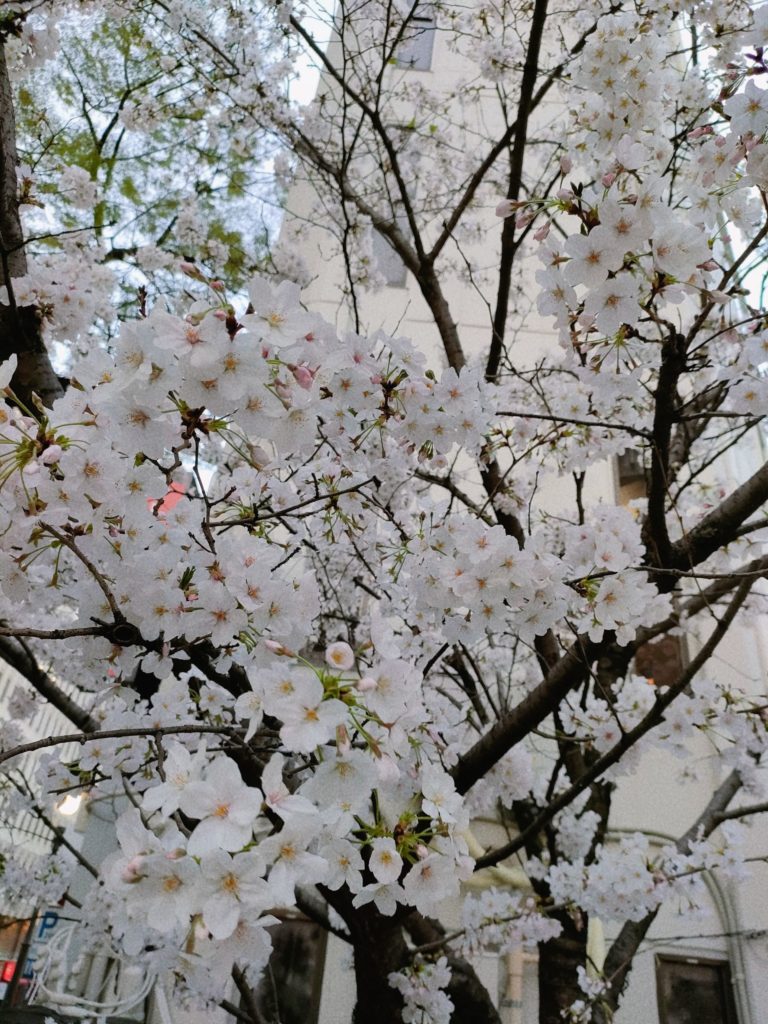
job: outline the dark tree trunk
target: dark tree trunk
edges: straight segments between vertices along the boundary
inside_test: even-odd
[[[451,1020],[457,1024],[501,1024],[501,1020],[489,994],[468,962],[440,944],[446,934],[445,928],[437,921],[424,917],[417,912],[400,909],[394,917],[385,917],[371,905],[356,909],[352,907],[351,894],[345,889],[330,892],[322,887],[318,887],[328,902],[344,920],[352,941],[356,989],[356,1004],[351,1024],[402,1024],[403,1001],[398,991],[391,987],[388,980],[390,973],[399,971],[413,962],[414,953],[404,937],[407,931],[414,946],[435,945],[432,951],[436,957],[446,955],[451,972],[451,980],[446,991],[455,1006]]]
[[[398,991],[390,986],[388,979],[390,973],[399,970],[410,961],[410,957],[400,923],[384,917],[369,905],[354,911],[354,922],[348,921],[354,944],[354,963],[357,999],[353,1017],[353,1024],[399,1024],[402,1020],[403,1001]]]
[[[19,361],[11,384],[20,399],[28,406],[33,392],[39,396],[45,406],[49,406],[64,393],[63,385],[52,368],[42,334],[42,320],[36,307],[18,307],[14,299],[12,282],[13,278],[23,277],[27,272],[23,233],[19,213],[15,127],[12,92],[7,67],[3,38],[0,34],[0,284],[8,287],[8,305],[0,305],[0,364],[15,354]]]
[[[539,945],[539,1024],[564,1024],[563,1011],[585,995],[578,986],[577,967],[586,965],[587,931],[586,917],[580,921],[578,928],[567,914],[555,915],[563,926],[561,936]]]
[[[468,961],[453,953],[450,948],[445,950],[451,974],[451,980],[446,990],[454,1005],[452,1020],[458,1024],[501,1024],[501,1019],[489,993]],[[425,917],[415,911],[404,921],[404,926],[416,946],[439,942],[446,934],[445,927],[438,921]],[[444,951],[438,948],[435,955],[439,955]]]

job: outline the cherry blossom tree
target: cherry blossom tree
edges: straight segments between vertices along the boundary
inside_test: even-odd
[[[58,854],[38,879],[10,857],[2,885],[50,900],[69,897],[68,863],[83,868],[82,856],[50,818],[61,793],[121,794],[114,853],[98,866],[81,912],[89,948],[118,950],[173,983],[178,1003],[227,1006],[240,1019],[260,1024],[251,993],[268,958],[275,915],[295,908],[351,945],[357,989],[356,1024],[500,1020],[471,963],[480,950],[538,944],[540,1024],[612,1021],[638,950],[662,905],[700,903],[705,871],[743,872],[744,823],[761,814],[767,704],[713,669],[713,658],[730,629],[764,614],[768,475],[762,443],[768,332],[758,296],[768,217],[768,94],[763,46],[768,9],[738,2],[613,4],[430,6],[436,32],[471,74],[449,95],[413,78],[407,63],[425,29],[423,4],[341,3],[326,49],[314,13],[281,4],[142,2],[143,57],[122,39],[130,76],[98,160],[79,164],[66,94],[51,113],[54,182],[24,177],[13,113],[65,72],[34,66],[55,56],[54,23],[70,7],[29,1],[0,14],[2,448],[0,454],[1,656],[23,676],[37,701],[15,697],[0,759],[10,781],[20,754],[43,750],[35,784],[19,785],[12,807],[35,811],[59,838]],[[183,177],[200,156],[188,135],[153,162],[159,131],[188,108],[193,122],[222,119],[206,145],[209,188],[222,188],[231,167],[306,180],[313,198],[303,218],[324,226],[344,277],[351,329],[339,330],[301,301],[303,226],[296,215],[247,289],[241,237],[204,227],[227,208],[223,193],[175,247],[162,219],[188,201]],[[610,840],[613,795],[656,749],[687,755],[704,735],[716,783],[671,843],[659,848],[641,834]],[[78,253],[67,247],[68,203],[99,204],[122,152],[144,170],[147,196],[124,184],[121,202],[145,219],[115,263],[151,245],[154,258],[114,283],[105,274],[106,207],[77,228]],[[383,284],[372,250],[378,236],[416,282],[442,350],[388,334],[366,321],[366,294]],[[642,488],[627,505],[590,498],[590,473],[613,459],[632,466]],[[298,108],[285,81],[298,55],[309,54],[323,71],[314,105]],[[478,296],[488,322],[482,349],[460,324],[453,300],[457,279]],[[73,722],[70,735],[29,737],[23,721],[44,700]],[[464,887],[474,874],[506,862],[525,871],[527,889]],[[588,919],[612,922],[616,934],[597,976],[587,954]],[[521,343],[533,298],[555,335],[532,350]],[[643,670],[654,644],[677,650],[685,636],[689,657],[668,660],[666,677]],[[56,192],[47,228],[24,230],[24,206]],[[87,98],[81,114],[98,143],[112,109]],[[479,815],[497,821],[499,842],[484,848],[471,833]],[[76,11],[78,18],[116,19],[125,9],[118,0]],[[559,479],[557,508],[536,494],[543,473]],[[463,900],[462,923],[453,930],[440,921],[446,903]],[[135,313],[117,318],[126,287],[141,290]],[[177,275],[158,251],[186,257]],[[751,465],[738,476],[731,456],[737,449]]]

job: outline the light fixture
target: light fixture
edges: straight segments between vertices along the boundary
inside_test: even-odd
[[[77,794],[68,794],[55,806],[58,813],[64,816],[69,817],[76,815],[80,809],[83,799],[84,794],[81,793]]]

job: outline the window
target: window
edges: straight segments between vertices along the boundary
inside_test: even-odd
[[[667,956],[657,956],[656,962],[657,990],[660,1024],[738,1024],[733,998],[730,971],[727,962],[723,961]]]
[[[641,456],[635,451],[629,450],[617,457],[618,499],[619,504],[626,505],[629,501],[646,496],[646,478]]]
[[[407,278],[407,269],[401,258],[385,237],[374,229],[372,243],[373,256],[377,269],[383,276],[387,285],[393,287],[405,287]]]
[[[286,920],[272,930],[273,950],[266,970],[256,990],[256,1001],[259,1012],[264,1021],[278,1021],[282,1024],[316,1024],[319,1012],[327,933],[318,925],[304,918]]]
[[[396,57],[396,63],[398,67],[419,71],[429,71],[431,67],[435,33],[435,14],[431,4],[423,3],[417,3],[414,15],[410,17],[402,39],[398,46]]]
[[[635,672],[639,675],[651,680],[657,686],[670,686],[680,678],[687,662],[687,650],[682,636],[666,635],[657,640],[649,642],[637,649],[634,660]]]

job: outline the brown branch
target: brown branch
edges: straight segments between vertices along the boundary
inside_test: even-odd
[[[469,180],[464,193],[449,217],[428,256],[430,261],[434,262],[442,249],[451,237],[458,223],[485,179],[487,174],[498,158],[508,147],[517,130],[517,121],[513,121],[505,130],[498,140],[491,148]],[[562,76],[573,57],[583,50],[589,37],[596,31],[597,22],[585,31],[570,51],[568,57],[553,69],[534,95],[529,106],[529,115],[540,104],[550,90]],[[610,12],[614,13],[621,9],[621,4],[611,5]]]
[[[12,279],[25,276],[27,272],[24,237],[19,213],[15,116],[12,91],[7,65],[4,40],[0,39],[0,285],[5,285],[8,293],[8,305],[0,305],[0,363],[16,354],[18,360],[11,386],[23,403],[30,407],[33,391],[48,407],[64,393],[62,385],[52,368],[42,335],[42,321],[36,307],[17,307],[14,297]]]
[[[231,974],[240,995],[242,1001],[245,1005],[245,1011],[252,1024],[264,1024],[264,1020],[259,1011],[256,1001],[255,995],[242,968],[235,964],[232,968]]]
[[[648,489],[648,505],[641,532],[647,559],[651,565],[664,566],[668,564],[671,546],[666,521],[666,504],[669,487],[669,449],[678,401],[677,385],[686,363],[685,338],[672,330],[661,346],[661,362],[655,394],[654,416],[652,434],[650,479]]]
[[[505,753],[537,727],[553,711],[569,692],[585,678],[590,663],[600,648],[597,644],[587,641],[582,646],[578,641],[563,655],[540,684],[514,708],[497,721],[459,760],[451,771],[457,790],[463,794],[490,770]]]
[[[559,795],[513,840],[478,859],[476,865],[478,869],[498,863],[525,846],[526,841],[536,834],[590,785],[598,779],[644,736],[662,721],[664,711],[686,688],[709,659],[726,633],[748,595],[753,582],[751,578],[741,582],[727,609],[703,646],[674,684],[670,685],[664,693],[659,695],[653,707],[634,728],[624,733],[620,740],[585,771],[584,775]]]
[[[84,732],[94,732],[97,728],[97,722],[69,696],[65,693],[49,674],[41,669],[29,648],[20,642],[17,646],[4,636],[0,636],[0,657],[29,682],[32,687],[75,726]]]
[[[686,569],[700,563],[736,536],[739,527],[768,500],[768,463],[766,463],[746,481],[738,487],[718,506],[706,516],[682,538],[671,545],[668,567]],[[662,589],[670,589],[661,582]]]
[[[528,121],[532,110],[533,93],[538,72],[538,63],[547,15],[548,0],[535,0],[523,72],[521,80],[515,133],[510,162],[509,180],[506,198],[515,202],[519,199],[522,183],[524,159],[527,140]],[[492,336],[486,368],[486,380],[496,380],[502,355],[508,313],[513,264],[517,248],[515,241],[515,217],[506,217],[503,223],[496,304],[493,320]]]
[[[75,733],[43,738],[0,752],[0,763],[27,753],[57,745],[72,743],[84,744],[95,740],[119,738],[154,737],[165,735],[208,733],[237,736],[243,731],[235,727],[198,724],[156,727],[138,727]]]
[[[401,170],[396,150],[377,109],[369,105],[361,94],[351,86],[348,77],[339,72],[324,50],[295,16],[291,15],[290,24],[321,62],[327,72],[370,122],[374,131],[381,141],[387,156],[388,162],[397,185],[399,195],[411,232],[416,253],[420,261],[427,260],[407,186]]]
[[[749,816],[768,812],[768,802],[764,802],[737,808],[730,811],[718,811],[715,816],[716,820],[718,824],[727,820],[733,820]]]

